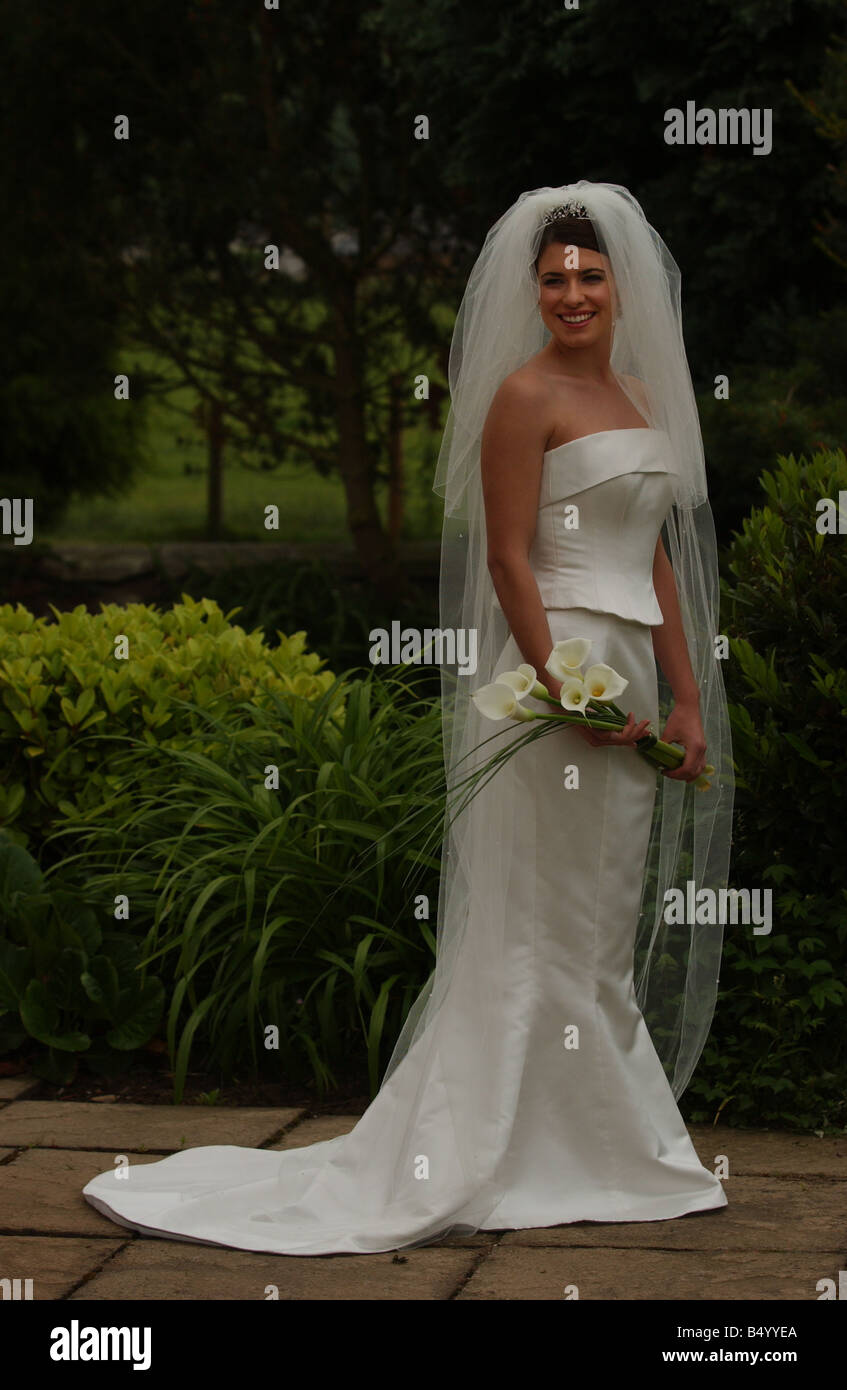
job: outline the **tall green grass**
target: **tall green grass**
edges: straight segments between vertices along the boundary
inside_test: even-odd
[[[63,829],[81,848],[62,863],[62,873],[76,874],[88,901],[111,913],[117,894],[128,895],[131,926],[143,936],[143,961],[163,979],[170,997],[166,1030],[177,1102],[182,1098],[188,1066],[199,1055],[228,1075],[247,1064],[253,1074],[312,1075],[321,1093],[337,1081],[335,1068],[364,1046],[372,1094],[378,1087],[383,1048],[393,1044],[409,1007],[434,966],[434,922],[415,919],[415,893],[427,893],[434,920],[439,869],[433,827],[443,815],[444,788],[439,704],[421,692],[415,668],[394,668],[352,679],[346,672],[317,700],[274,698],[266,711],[207,713],[209,745],[204,754],[133,742],[118,762],[119,787],[111,801]],[[265,1047],[265,1029],[278,1028],[278,1051]],[[347,714],[341,727],[331,716],[343,696]],[[279,767],[279,789],[266,787],[271,764]]]

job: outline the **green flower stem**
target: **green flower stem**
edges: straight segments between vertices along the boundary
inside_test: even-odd
[[[540,682],[537,682],[543,691],[543,694],[531,692],[534,698],[542,699],[555,705],[560,706],[560,701],[554,697],[542,686]]]
[[[627,719],[620,710],[609,702],[608,707],[603,709],[603,714],[612,713],[618,717],[600,719],[590,704],[586,708],[586,713],[569,715],[565,713],[556,715],[537,712],[533,712],[533,718],[548,722],[562,722],[572,725],[579,725],[598,730],[618,731],[625,726]],[[685,751],[650,735],[644,737],[653,741],[644,746],[640,746],[640,741],[635,746],[637,751],[657,770],[666,769],[675,770],[681,766],[685,756]],[[705,788],[710,784],[702,777],[696,781]],[[560,704],[551,697],[547,696],[551,703]]]
[[[560,702],[548,694],[543,698],[559,708],[555,715],[522,708],[529,718],[523,721],[526,727],[521,737],[495,753],[484,765],[459,776],[448,790],[447,825],[452,824],[479,791],[489,783],[499,769],[519,748],[552,731],[549,727],[556,722],[617,732],[625,722],[621,713],[602,720],[593,715],[569,714],[563,711]],[[679,767],[685,755],[679,750],[657,740],[653,746],[645,750],[638,750],[655,769]],[[465,755],[459,762],[478,754],[485,745],[497,741],[499,730]],[[710,785],[704,776],[694,785],[705,789]]]
[[[555,706],[558,712],[554,714],[529,710],[522,706],[531,719],[546,722],[558,722],[600,730],[613,732],[621,730],[626,725],[628,717],[614,701],[589,700],[583,712],[569,714],[563,711],[561,700],[551,695],[541,681],[536,681],[535,688],[529,692],[534,698]],[[634,745],[638,752],[657,772],[678,769],[684,760],[686,751],[661,740],[655,734],[647,734]],[[704,775],[694,784],[704,789],[710,785]]]
[[[684,760],[685,754],[684,750],[673,746],[658,739],[649,751],[654,760],[668,766],[678,765]]]
[[[584,727],[586,726],[595,729],[617,731],[621,727],[619,723],[606,720],[600,720],[593,715],[563,713],[558,715],[540,713],[533,712],[533,718],[549,722],[562,722],[573,725],[577,724]]]
[[[599,710],[589,702],[584,713],[570,715],[566,714],[555,715],[532,711],[533,717],[545,720],[557,720],[603,730],[618,731],[626,725],[627,717],[612,703],[603,703],[603,709]],[[679,761],[677,751],[656,739],[655,747],[660,749],[661,756],[656,757],[655,762],[671,767]],[[562,704],[548,693],[543,698],[560,708]],[[648,752],[644,750],[646,757],[653,751],[652,747]]]

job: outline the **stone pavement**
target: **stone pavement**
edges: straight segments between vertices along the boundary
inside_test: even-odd
[[[264,1300],[271,1284],[284,1300],[561,1300],[575,1285],[581,1300],[817,1300],[819,1280],[834,1280],[847,1268],[847,1136],[820,1138],[787,1133],[692,1126],[689,1131],[702,1162],[713,1170],[725,1155],[728,1207],[667,1221],[630,1223],[583,1223],[551,1228],[450,1237],[432,1246],[395,1253],[294,1257],[246,1252],[136,1235],[101,1216],[80,1194],[86,1182],[124,1153],[132,1163],[150,1162],[180,1148],[221,1142],[273,1149],[298,1147],[346,1133],[355,1123],[355,1116],[308,1117],[307,1110],[30,1101],[35,1082],[0,1078],[0,1279],[30,1279],[35,1300]]]

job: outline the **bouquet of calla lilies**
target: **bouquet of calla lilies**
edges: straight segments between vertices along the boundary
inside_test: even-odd
[[[556,642],[544,668],[561,682],[560,701],[556,700],[538,679],[535,668],[528,664],[500,674],[495,681],[472,693],[471,699],[482,715],[493,720],[508,718],[518,721],[552,721],[579,725],[601,731],[618,731],[626,725],[628,719],[614,702],[630,683],[611,667],[602,663],[593,664],[583,674],[582,668],[592,644],[587,638],[575,637]],[[684,760],[685,752],[681,747],[664,742],[651,732],[636,742],[635,747],[658,771],[678,768]],[[562,708],[563,713],[550,713],[526,708],[521,702],[529,696]],[[699,790],[707,790],[711,785],[705,774],[714,772],[714,766],[707,764],[703,773],[693,784]]]

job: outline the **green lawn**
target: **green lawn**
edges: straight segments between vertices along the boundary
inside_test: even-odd
[[[72,501],[62,521],[42,535],[48,540],[152,542],[206,539],[206,509],[205,438],[190,413],[199,398],[192,389],[182,388],[148,404],[144,464],[135,480],[120,497]],[[293,463],[281,464],[277,470],[257,472],[241,464],[258,462],[243,446],[233,444],[224,453],[223,513],[225,539],[303,542],[337,542],[347,535],[343,489],[339,478],[326,478]],[[439,439],[422,425],[406,431],[405,458],[407,485],[404,539],[438,539],[443,505],[431,491]],[[147,352],[133,351],[120,364],[132,382],[133,371],[146,364],[163,372],[164,362]],[[279,531],[267,531],[264,526],[264,508],[271,503],[279,507]],[[385,520],[386,504],[384,485],[376,494]]]

